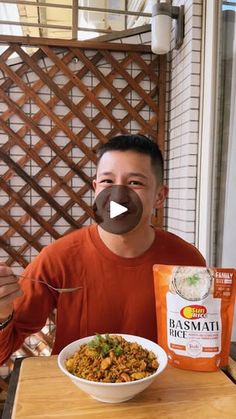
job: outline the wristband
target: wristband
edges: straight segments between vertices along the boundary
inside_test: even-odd
[[[7,319],[1,322],[0,320],[0,331],[2,330],[9,324],[13,317],[13,313],[11,313],[7,318]]]

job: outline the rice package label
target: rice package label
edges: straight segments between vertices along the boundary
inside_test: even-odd
[[[200,371],[214,371],[221,367],[227,366],[230,348],[236,287],[235,269],[161,265],[153,265],[157,322],[158,343],[166,350],[170,364],[179,368]]]

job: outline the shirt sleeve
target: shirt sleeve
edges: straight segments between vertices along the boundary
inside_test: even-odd
[[[58,293],[49,289],[47,286],[38,282],[32,282],[26,279],[20,279],[23,295],[14,301],[14,311],[13,318],[9,324],[4,329],[0,331],[0,364],[3,364],[23,343],[26,337],[41,330],[45,324],[49,315],[57,305]],[[51,257],[49,257],[45,247],[34,260],[33,262],[28,265],[23,274],[26,276],[48,282],[58,287],[58,277]]]

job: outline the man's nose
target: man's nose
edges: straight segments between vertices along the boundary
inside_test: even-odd
[[[116,183],[115,187],[112,188],[112,192],[110,198],[110,200],[112,200],[121,204],[125,204],[129,202],[129,188],[125,186],[119,184],[117,185]]]

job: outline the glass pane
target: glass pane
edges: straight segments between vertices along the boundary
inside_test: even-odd
[[[233,260],[231,254],[233,247],[236,248],[236,228],[235,217],[232,221],[232,211],[236,204],[235,200],[236,196],[235,181],[233,183],[234,169],[235,164],[233,163],[232,154],[235,149],[236,143],[236,105],[235,101],[236,91],[236,13],[236,0],[230,1],[221,1],[220,23],[219,46],[220,53],[219,68],[218,112],[218,129],[217,148],[218,152],[217,171],[217,187],[215,205],[215,264],[219,266],[235,266],[235,255]],[[234,161],[236,156],[234,154]]]

